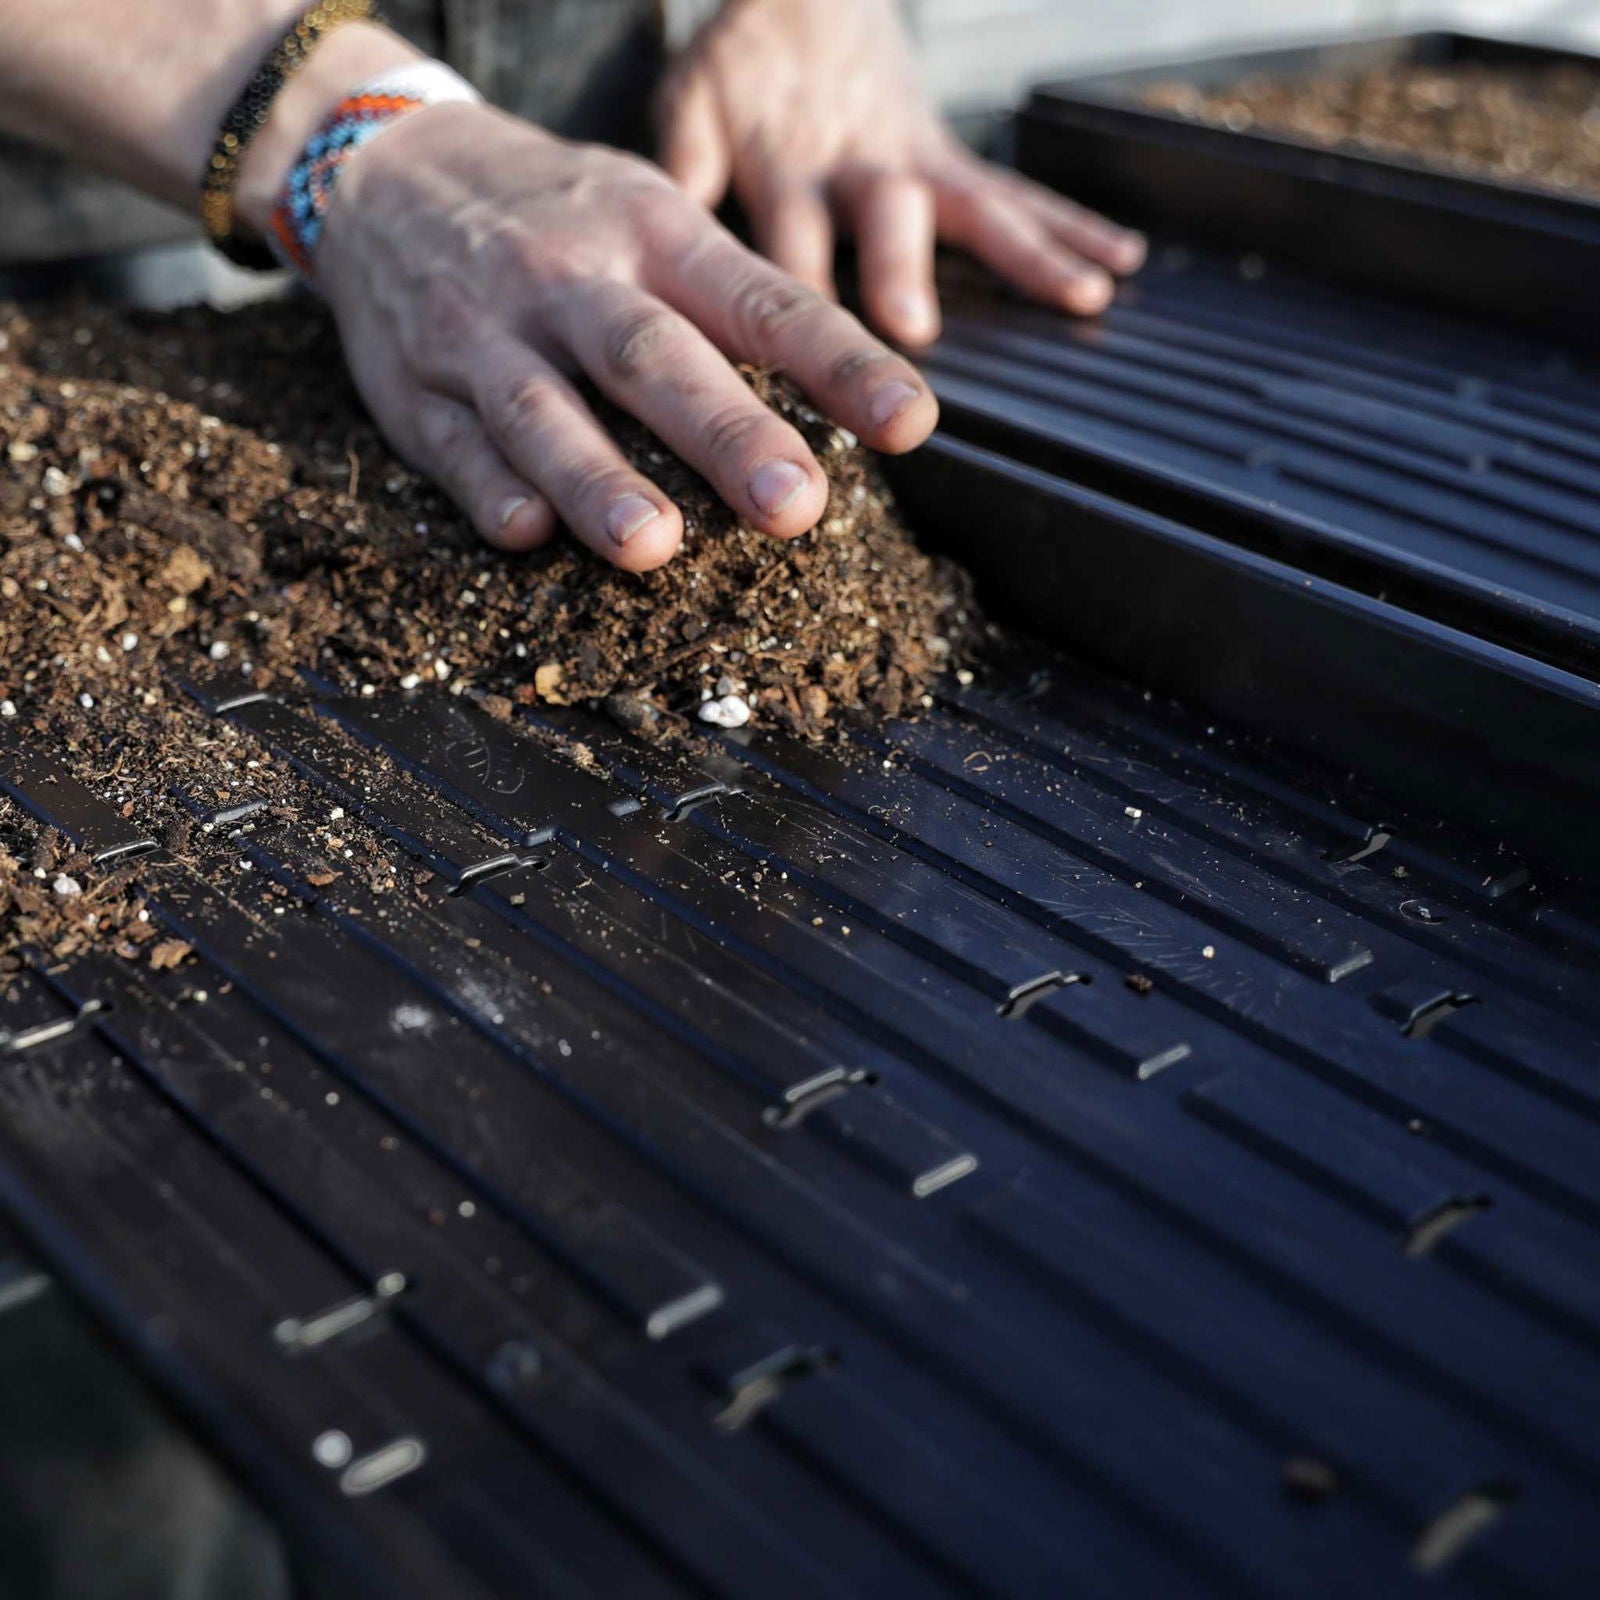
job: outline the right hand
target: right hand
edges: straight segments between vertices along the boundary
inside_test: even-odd
[[[665,494],[623,456],[575,389],[580,372],[700,472],[743,519],[772,536],[792,537],[815,525],[827,503],[828,483],[798,432],[760,403],[730,363],[769,365],[791,376],[825,413],[879,450],[905,452],[934,428],[937,403],[914,367],[870,336],[852,316],[749,251],[652,165],[605,148],[572,144],[485,106],[440,105],[408,115],[356,155],[341,178],[317,252],[317,279],[337,318],[354,379],[391,444],[449,491],[489,542],[511,550],[543,544],[560,520],[604,559],[642,572],[668,561],[682,541],[682,515]]]

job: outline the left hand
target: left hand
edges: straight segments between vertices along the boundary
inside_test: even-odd
[[[940,330],[933,270],[938,239],[966,248],[1020,289],[1045,303],[1084,315],[1101,311],[1113,296],[1113,273],[1132,273],[1145,259],[1143,238],[1006,169],[984,162],[962,146],[925,97],[895,0],[727,0],[670,69],[660,94],[661,163],[693,197],[713,209],[732,187],[751,219],[759,246],[780,268],[830,295],[836,226],[855,233],[861,290],[868,318],[886,335],[909,346],[930,342]]]

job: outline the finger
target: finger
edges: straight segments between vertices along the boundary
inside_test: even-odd
[[[554,532],[555,518],[549,503],[507,465],[471,409],[446,397],[421,392],[414,406],[414,443],[407,453],[413,464],[439,484],[470,518],[483,539],[507,551],[524,551],[545,543]]]
[[[775,265],[809,287],[830,298],[835,298],[833,266],[835,244],[832,217],[821,195],[811,186],[788,186],[765,193],[753,188],[749,200],[758,247]]]
[[[673,451],[696,468],[739,515],[767,533],[790,538],[815,525],[827,503],[828,483],[799,432],[764,406],[716,348],[690,322],[658,300],[630,286],[608,282],[566,298],[558,331],[575,359],[612,400],[648,425]]]
[[[1003,193],[998,185],[983,183],[967,187],[941,187],[938,194],[940,236],[964,247],[1026,293],[1039,300],[1082,315],[1092,315],[1103,310],[1113,297],[1114,286],[1109,274],[1052,238],[1045,228],[1026,208]]]
[[[713,86],[705,76],[688,66],[668,79],[659,103],[661,134],[660,158],[662,167],[699,204],[712,211],[723,201],[730,180],[731,154]]]
[[[346,342],[352,370],[386,436],[405,459],[441,486],[464,512],[487,542],[509,551],[529,550],[545,542],[554,531],[554,513],[546,500],[512,469],[490,440],[472,408],[419,385],[407,373],[394,346],[382,338]]]
[[[929,344],[939,333],[939,315],[934,280],[936,222],[933,195],[926,182],[905,174],[876,172],[840,185],[840,199],[851,215],[855,230],[861,290],[869,320],[891,338],[908,345]]]
[[[915,367],[871,336],[848,312],[800,284],[724,234],[711,238],[684,265],[652,284],[657,294],[681,311],[734,360],[776,367],[797,381],[826,413],[880,450],[896,453],[911,449],[927,437],[937,420],[938,405]]]
[[[1027,206],[1053,237],[1088,259],[1124,276],[1142,268],[1148,253],[1147,241],[1141,233],[1121,226],[1038,183],[1004,169],[990,169],[1000,174],[1010,195]]]
[[[676,551],[682,540],[682,515],[665,494],[630,464],[565,378],[528,348],[508,344],[487,353],[476,369],[474,393],[477,409],[493,442],[512,467],[543,492],[575,535],[603,558],[628,571],[644,571],[663,565]]]

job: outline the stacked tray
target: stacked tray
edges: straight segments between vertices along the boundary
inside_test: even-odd
[[[1085,325],[987,297],[959,302],[927,363],[945,410],[942,433],[899,484],[919,525],[944,541],[1032,630],[1094,655],[1121,671],[1349,765],[1414,800],[1591,873],[1600,863],[1587,821],[1600,801],[1600,688],[1600,375],[1551,346],[1491,335],[1444,317],[1425,318],[1272,268],[1168,248],[1101,321]]]
[[[1533,186],[1487,181],[1393,155],[1350,148],[1327,149],[1288,137],[1207,126],[1140,103],[1144,89],[1172,80],[1211,90],[1257,75],[1280,79],[1408,65],[1462,65],[1519,70],[1570,65],[1593,72],[1594,58],[1550,49],[1438,31],[1384,38],[1248,51],[1078,78],[1036,89],[1019,120],[1019,164],[1040,178],[1132,221],[1178,233],[1188,240],[1266,253],[1317,272],[1344,276],[1380,293],[1489,316],[1594,348],[1600,341],[1600,317],[1593,292],[1594,264],[1600,245],[1600,204]]]

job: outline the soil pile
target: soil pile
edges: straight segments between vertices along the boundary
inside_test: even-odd
[[[14,550],[45,532],[55,545],[75,534],[100,582],[142,590],[155,557],[189,603],[161,633],[207,650],[220,644],[266,678],[310,664],[350,686],[450,679],[521,700],[599,701],[620,693],[651,713],[694,714],[706,689],[725,679],[763,715],[809,737],[825,734],[837,709],[904,713],[974,632],[964,577],[916,551],[870,458],[784,384],[752,374],[757,390],[801,429],[834,484],[822,526],[794,543],[777,543],[745,526],[644,428],[613,411],[604,415],[625,449],[685,509],[685,549],[662,571],[639,576],[618,573],[563,536],[545,554],[507,559],[487,550],[445,499],[388,452],[346,382],[331,321],[315,307],[295,302],[224,315],[198,310],[167,317],[123,317],[90,308],[7,322],[10,370],[0,384],[0,430],[11,457],[0,534]]]
[[[1257,75],[1212,92],[1179,81],[1154,84],[1142,96],[1146,105],[1229,129],[1287,135],[1325,146],[1354,145],[1379,154],[1405,156],[1456,171],[1600,198],[1600,73],[1572,64],[1515,70],[1464,63],[1447,67],[1403,66],[1366,71],[1277,79]]]
[[[894,716],[916,709],[937,671],[966,653],[977,632],[963,574],[915,550],[870,459],[784,385],[752,374],[757,389],[800,427],[828,471],[834,492],[822,527],[786,544],[744,528],[700,480],[635,423],[610,415],[624,446],[686,510],[686,547],[662,572],[635,577],[611,570],[565,537],[532,559],[492,553],[436,491],[388,453],[346,381],[330,321],[300,302],[235,312],[128,317],[88,306],[0,316],[0,743],[39,740],[97,793],[163,833],[169,850],[199,848],[182,795],[223,799],[248,789],[289,819],[317,801],[245,736],[201,715],[171,681],[209,660],[273,685],[309,666],[358,693],[430,685],[485,697],[493,710],[538,700],[602,702],[621,723],[646,734],[692,734],[702,702],[736,697],[762,723],[825,738],[842,710]],[[91,875],[67,845],[0,800],[0,969],[28,942],[64,957],[91,942],[168,960],[124,878]],[[395,875],[375,843],[359,840],[378,882]]]

